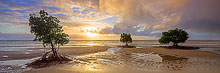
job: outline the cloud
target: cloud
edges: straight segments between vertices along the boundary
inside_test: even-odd
[[[97,29],[90,32],[100,33],[105,35],[110,34],[119,34],[124,32],[131,33],[138,36],[148,36],[157,37],[161,36],[161,32],[176,28],[178,27],[190,32],[190,34],[192,37],[200,35],[201,36],[208,37],[204,35],[212,35],[218,37],[220,30],[218,27],[220,27],[220,9],[219,0],[16,0],[18,1],[10,0],[2,0],[0,3],[0,26],[4,29],[4,33],[7,30],[10,34],[16,31],[8,31],[11,29],[19,31],[19,33],[24,31],[29,33],[28,22],[28,14],[33,13],[38,14],[39,10],[46,10],[49,14],[57,17],[61,21],[60,23],[63,27],[66,33],[76,35],[74,34],[79,34],[79,36],[81,32],[86,32],[88,27]],[[0,31],[3,32],[3,30]]]
[[[157,1],[153,0],[103,0],[102,2],[101,0],[100,6],[101,10],[107,11],[111,13],[111,14],[118,15],[121,17],[120,22],[115,24],[111,31],[114,33],[124,33],[122,32],[132,33],[135,35],[146,35],[155,36],[158,34],[151,33],[151,32],[163,29],[166,28],[162,26],[169,26],[165,24],[173,23],[171,24],[176,24],[176,21],[177,23],[179,19],[179,15],[173,13],[176,13],[176,8],[182,7],[182,4],[175,4],[178,3],[186,3],[185,1],[177,2],[175,1],[177,0],[161,0]],[[144,26],[144,30],[143,28],[141,33],[139,30],[141,25],[142,29]],[[106,29],[109,33],[109,28]],[[163,19],[166,19],[166,21],[163,21]],[[104,32],[106,30],[104,29],[103,29]],[[174,8],[169,8],[172,7],[173,7],[174,6]],[[172,6],[169,5],[174,5]]]
[[[34,35],[28,34],[23,34],[9,33],[0,33],[0,40],[33,40],[34,39]]]
[[[135,35],[156,36],[161,36],[161,32],[169,30],[169,29],[180,28],[187,30],[194,33],[190,34],[190,35],[197,36],[197,34],[192,34],[195,33],[201,32],[204,34],[208,35],[212,34],[219,33],[220,29],[219,30],[220,24],[220,11],[219,9],[220,5],[218,4],[220,1],[218,0],[167,0],[102,0],[100,6],[101,10],[110,12],[111,14],[120,16],[121,17],[120,22],[115,24],[113,28],[107,28],[103,29],[103,33],[116,33],[116,34],[124,32],[131,33]],[[144,27],[141,32],[139,30],[141,25],[142,29]]]
[[[194,32],[198,32],[202,33],[200,32],[213,33],[220,33],[220,28],[219,30],[220,24],[220,8],[219,10],[220,5],[220,1],[218,0],[196,0],[194,1],[193,1],[185,7],[183,9],[180,13],[182,14],[181,19],[178,26],[180,26],[182,28],[193,31]]]
[[[33,13],[38,14],[39,10],[46,10],[49,14],[57,17],[61,22],[60,24],[65,25],[71,25],[76,26],[79,24],[77,23],[84,24],[90,24],[94,26],[98,26],[98,24],[101,28],[103,25],[100,25],[104,22],[100,21],[103,20],[106,18],[104,14],[100,12],[100,14],[96,9],[98,8],[99,0],[46,0],[38,1],[34,0],[22,1],[6,0],[8,1],[0,1],[0,17],[1,15],[0,22],[1,22],[0,25],[5,25],[13,27],[25,26],[28,27],[28,15]],[[76,10],[80,13],[74,13],[73,10]],[[103,23],[105,24],[107,24],[107,23]],[[6,27],[5,29],[7,29]],[[77,9],[74,9],[75,8]]]
[[[72,10],[73,12],[72,8],[81,8],[78,10],[83,9],[97,9],[99,4],[99,0],[46,0],[48,1],[44,1],[44,6],[52,6],[62,9],[58,12],[55,13],[62,13],[68,15],[73,15]]]

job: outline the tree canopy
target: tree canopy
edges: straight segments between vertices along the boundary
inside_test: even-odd
[[[31,34],[32,32],[35,36],[35,39],[33,40],[38,41],[42,41],[44,45],[51,44],[56,44],[60,45],[67,44],[69,42],[68,35],[64,33],[63,32],[62,26],[59,25],[59,21],[60,22],[57,18],[53,16],[49,16],[48,13],[43,10],[40,10],[39,14],[41,15],[37,16],[36,14],[30,14],[29,21],[29,25],[31,28]]]
[[[57,18],[53,16],[49,16],[47,12],[43,10],[40,10],[39,15],[38,17],[36,14],[30,14],[29,17],[29,25],[31,29],[31,34],[32,32],[35,36],[34,42],[35,41],[39,41],[43,42],[44,47],[45,47],[49,45],[51,46],[49,48],[52,50],[47,52],[43,55],[43,57],[35,61],[28,65],[38,65],[42,63],[43,65],[41,66],[47,65],[43,63],[45,62],[48,63],[56,61],[69,61],[72,59],[67,59],[69,58],[63,56],[58,53],[59,47],[59,45],[63,45],[68,43],[69,41],[69,36],[63,32],[62,26],[59,25],[59,21],[60,22]],[[58,48],[55,48],[55,46],[58,46]],[[52,54],[48,55],[48,54],[52,52]]]
[[[159,40],[159,43],[163,44],[167,44],[171,42],[173,43],[173,46],[178,46],[178,43],[184,43],[189,37],[188,38],[188,33],[181,29],[175,28],[177,29],[171,30],[170,30],[167,32],[162,32],[162,36]]]
[[[128,46],[128,43],[132,43],[132,41],[131,34],[129,33],[122,33],[121,35],[120,42],[126,43],[126,46]]]

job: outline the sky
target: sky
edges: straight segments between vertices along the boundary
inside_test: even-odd
[[[32,40],[34,37],[34,35],[30,33],[29,20],[28,22],[29,14],[39,14],[39,10],[45,10],[51,15],[57,17],[61,22],[58,24],[62,25],[65,33],[69,34],[71,40],[119,40],[121,33],[131,33],[134,40],[156,40],[161,37],[161,33],[167,31],[171,29],[179,28],[184,30],[189,33],[190,40],[220,40],[220,0],[0,0],[0,40]]]

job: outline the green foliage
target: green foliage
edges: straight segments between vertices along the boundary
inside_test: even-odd
[[[48,13],[43,10],[40,10],[39,14],[41,15],[37,16],[36,14],[30,14],[29,21],[29,25],[31,29],[31,34],[32,32],[35,36],[35,39],[33,40],[38,41],[42,41],[44,46],[49,44],[54,45],[52,44],[62,45],[67,44],[69,41],[69,36],[67,34],[63,33],[62,25],[61,27],[58,23],[60,22],[57,18],[53,16],[49,16]]]
[[[132,43],[132,39],[130,33],[129,34],[125,33],[122,33],[121,35],[120,42],[126,43],[127,46],[128,43]]]
[[[184,43],[189,37],[188,38],[188,33],[181,29],[175,28],[177,29],[171,30],[170,30],[167,32],[162,32],[162,36],[159,40],[159,43],[163,44],[167,44],[171,42],[173,43],[173,46],[178,46],[178,43]]]

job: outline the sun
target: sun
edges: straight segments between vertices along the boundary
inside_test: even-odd
[[[99,34],[88,32],[85,34],[89,37],[95,37]]]

